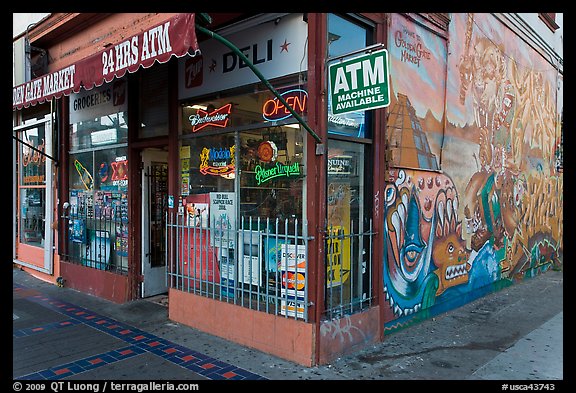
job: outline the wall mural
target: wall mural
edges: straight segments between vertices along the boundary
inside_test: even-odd
[[[392,153],[390,158],[394,166],[423,169],[438,170],[443,132],[443,126],[446,78],[446,63],[447,51],[446,40],[399,14],[392,14],[388,46],[389,54],[391,87],[389,113],[386,132],[388,148]]]
[[[387,303],[385,314],[385,331],[398,329],[469,302],[484,295],[562,264],[563,236],[563,181],[558,162],[562,99],[557,93],[561,80],[557,70],[510,30],[489,14],[455,14],[450,23],[447,63],[430,61],[420,63],[421,80],[447,66],[446,111],[442,149],[435,153],[442,171],[425,171],[398,165],[391,170],[384,198],[386,242],[384,254],[384,290]],[[426,114],[436,102],[391,78],[396,102],[409,103],[412,119],[426,125]],[[434,140],[438,132],[421,126],[423,139]],[[391,69],[391,74],[402,75],[406,66],[397,61]],[[416,30],[404,18],[405,31]]]

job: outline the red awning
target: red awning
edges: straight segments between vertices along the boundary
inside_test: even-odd
[[[165,64],[173,55],[179,57],[200,54],[195,31],[195,13],[183,13],[175,16],[162,23],[150,28],[145,31],[109,47],[102,51],[54,72],[45,75],[20,85],[13,87],[13,110],[20,109],[55,98],[79,92],[82,87],[87,90],[100,86],[105,82],[111,82],[114,78],[124,76],[127,71],[131,73],[136,72],[140,66],[147,68],[153,65],[155,61]]]

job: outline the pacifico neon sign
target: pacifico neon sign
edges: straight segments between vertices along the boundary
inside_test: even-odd
[[[291,112],[275,97],[264,102],[262,109],[263,118],[268,121],[280,121],[292,116]],[[287,91],[280,94],[291,108],[300,115],[306,113],[307,109],[307,103],[308,93],[302,89],[294,89]]]
[[[199,170],[204,175],[209,175],[226,177],[235,172],[235,146],[228,148],[208,148],[204,147],[200,155],[200,163]]]

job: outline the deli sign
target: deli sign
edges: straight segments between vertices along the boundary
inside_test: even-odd
[[[351,112],[367,110],[388,106],[390,102],[389,89],[389,74],[388,53],[385,48],[362,56],[331,64],[329,68],[331,108],[332,114],[341,114]]]

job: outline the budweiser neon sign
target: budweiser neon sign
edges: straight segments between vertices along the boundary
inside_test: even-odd
[[[212,126],[224,128],[228,125],[232,104],[227,104],[220,108],[214,110],[210,112],[200,109],[198,109],[197,113],[189,117],[189,121],[193,127],[191,132],[196,132],[203,128],[208,126]]]

